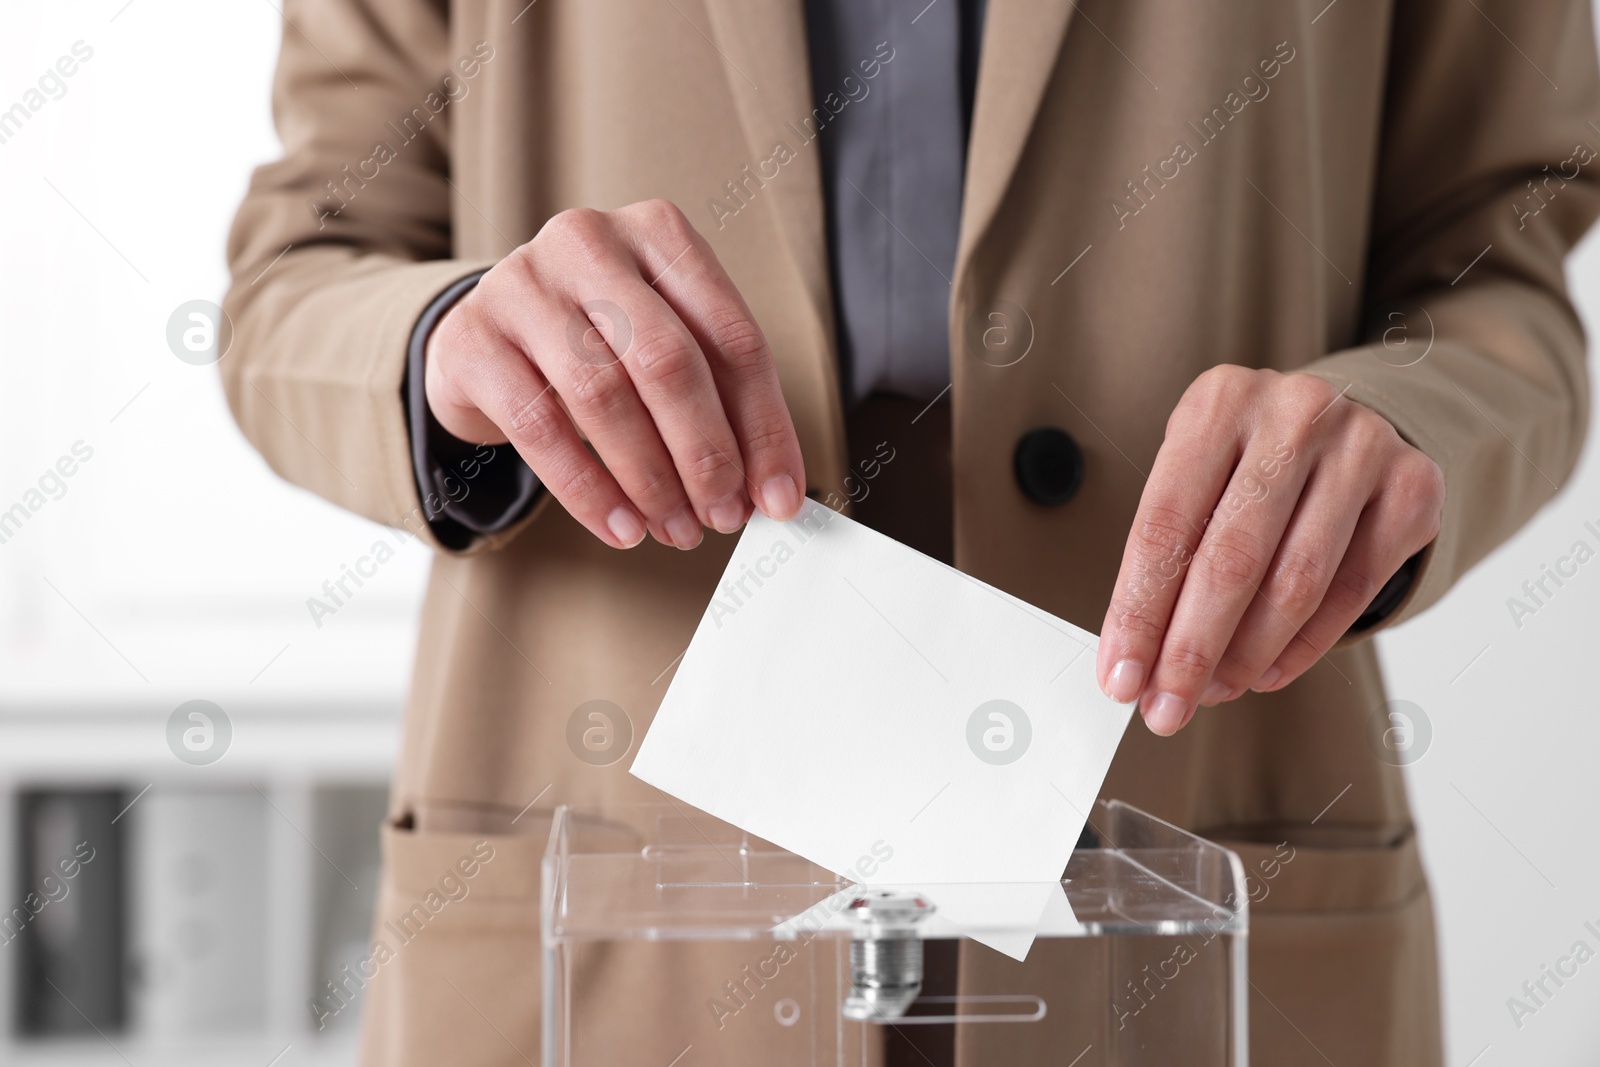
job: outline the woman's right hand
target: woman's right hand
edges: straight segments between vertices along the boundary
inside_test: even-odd
[[[657,199],[610,211],[570,210],[553,217],[531,241],[512,252],[446,313],[427,341],[425,391],[431,410],[445,431],[471,443],[510,443],[565,509],[607,545],[630,549],[649,533],[662,543],[689,550],[702,540],[702,526],[732,533],[748,519],[752,503],[770,517],[787,520],[799,511],[806,482],[799,444],[765,337],[708,244],[674,205]]]

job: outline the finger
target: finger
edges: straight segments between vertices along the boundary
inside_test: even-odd
[[[1252,688],[1263,693],[1283,688],[1320,660],[1362,615],[1384,585],[1410,556],[1431,542],[1438,530],[1438,513],[1419,512],[1406,487],[1390,486],[1381,491],[1362,512],[1348,547],[1333,576],[1321,605]]]
[[[668,303],[639,277],[616,278],[609,290],[631,327],[632,337],[619,354],[621,363],[664,443],[699,521],[724,533],[738,529],[748,517],[750,505],[742,453],[730,423],[708,361],[695,338]]]
[[[487,342],[476,336],[465,336],[458,344],[443,344],[442,339],[469,334],[478,320],[470,303],[474,294],[469,293],[459,301],[447,317],[436,326],[426,343],[424,366],[425,395],[429,408],[442,428],[459,439],[479,444],[502,444],[509,440],[501,428],[471,401],[461,384],[464,369],[457,358],[458,353],[477,353]]]
[[[499,428],[546,488],[573,517],[598,538],[615,548],[630,548],[638,544],[646,534],[645,522],[615,479],[588,450],[544,377],[516,344],[498,332],[483,331],[470,351],[474,373],[460,376],[462,395]]]
[[[1375,477],[1370,466],[1363,464],[1334,465],[1325,459],[1309,477],[1266,577],[1238,625],[1201,703],[1207,705],[1235,698],[1256,682],[1281,654],[1322,603],[1331,584],[1338,565],[1346,554],[1364,506],[1373,492]]]
[[[1102,629],[1096,670],[1103,690],[1114,699],[1126,703],[1138,698],[1156,661],[1170,616],[1208,519],[1217,504],[1239,458],[1239,440],[1204,441],[1198,423],[1205,420],[1174,416],[1148,479],[1125,548],[1114,591]]]
[[[528,265],[535,279],[557,279],[561,297],[585,309],[552,354],[549,333],[529,333],[545,343],[535,356],[571,412],[602,456],[616,463],[620,479],[636,459],[647,470],[644,491],[662,494],[685,493],[688,503],[664,519],[673,542],[685,548],[699,541],[701,524],[729,532],[743,523],[749,508],[739,452],[703,353],[676,314],[639,275],[640,266],[615,213],[564,212],[547,224],[550,239],[535,249],[539,263]],[[673,463],[673,476],[658,475],[648,433],[658,436]],[[594,343],[595,331],[608,343],[603,348]]]
[[[647,214],[639,221],[635,249],[645,276],[691,332],[708,362],[743,461],[746,486],[758,506],[772,518],[789,519],[799,510],[805,484],[803,460],[797,435],[781,389],[775,361],[765,338],[743,298],[710,248],[674,208]]]
[[[563,296],[585,309],[589,322],[603,329],[610,352],[577,341],[591,335],[581,316],[561,358],[539,354],[554,361],[545,370],[582,428],[597,420],[591,439],[603,453],[605,436],[633,425],[631,393],[637,396],[675,465],[677,483],[687,495],[696,522],[727,532],[737,528],[749,513],[741,458],[707,363],[691,333],[665,301],[638,275],[642,267],[632,246],[625,215],[637,207],[605,217],[589,211],[563,214],[561,239],[543,250],[538,275],[563,280]]]
[[[697,546],[703,537],[702,523],[692,505],[650,410],[639,396],[631,374],[613,348],[627,348],[632,334],[628,324],[643,312],[631,315],[611,301],[591,300],[587,310],[531,279],[518,289],[518,299],[497,306],[502,327],[553,388],[569,419],[589,442],[607,470],[645,520],[649,532],[660,542],[686,550]],[[628,286],[632,269],[618,265],[609,275],[611,286]]]
[[[1165,736],[1181,728],[1198,705],[1240,622],[1264,580],[1304,485],[1310,460],[1287,444],[1262,445],[1273,438],[1258,435],[1248,446],[1210,520],[1185,577],[1162,642],[1155,667],[1141,699],[1141,709],[1151,730]]]

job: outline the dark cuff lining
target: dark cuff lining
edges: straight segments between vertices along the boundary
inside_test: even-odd
[[[478,537],[505,530],[526,515],[544,489],[536,476],[510,445],[478,445],[458,439],[439,425],[428,406],[425,392],[424,359],[427,338],[447,310],[479,281],[484,272],[477,272],[452,284],[424,310],[411,334],[401,395],[406,407],[413,469],[424,514],[437,540],[449,550],[464,550]]]
[[[1426,548],[1406,560],[1395,574],[1387,581],[1368,607],[1350,628],[1349,633],[1357,634],[1374,628],[1394,613],[1411,589]]]

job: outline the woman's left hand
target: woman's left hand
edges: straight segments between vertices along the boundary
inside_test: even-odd
[[[1188,722],[1197,707],[1231,700],[1249,689],[1265,692],[1282,688],[1316,663],[1353,624],[1400,565],[1437,536],[1444,499],[1444,476],[1430,457],[1403,441],[1388,421],[1319,377],[1223,365],[1204,372],[1185,393],[1168,421],[1166,435],[1140,501],[1101,635],[1097,668],[1101,687],[1117,701],[1138,701],[1146,723],[1156,734],[1171,735]]]

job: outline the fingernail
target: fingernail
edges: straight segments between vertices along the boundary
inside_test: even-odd
[[[771,477],[761,485],[759,492],[761,505],[763,512],[774,519],[787,520],[797,512],[800,506],[800,495],[792,477],[786,473]]]
[[[642,541],[646,534],[645,526],[633,509],[625,505],[618,505],[609,515],[606,521],[607,527],[623,548],[632,548]]]
[[[719,533],[732,533],[744,524],[746,514],[745,500],[742,493],[737,492],[712,505],[707,511],[712,525]]]
[[[1263,674],[1251,688],[1259,692],[1267,692],[1283,677],[1282,669],[1274,665]]]
[[[1199,703],[1204,706],[1211,706],[1226,699],[1231,689],[1219,681],[1213,679],[1207,686],[1203,693]]]
[[[1109,674],[1105,692],[1115,701],[1125,704],[1133,702],[1138,696],[1143,686],[1145,671],[1143,664],[1129,659],[1122,659],[1115,664]]]
[[[1161,693],[1147,703],[1144,709],[1144,718],[1150,731],[1160,736],[1169,736],[1178,731],[1186,720],[1189,710],[1188,703],[1176,695],[1169,693]]]
[[[664,521],[664,527],[673,544],[680,549],[686,550],[694,548],[701,540],[703,535],[700,523],[688,506],[682,506]]]

